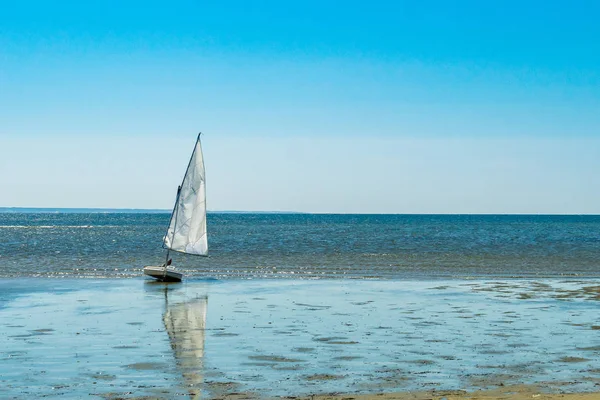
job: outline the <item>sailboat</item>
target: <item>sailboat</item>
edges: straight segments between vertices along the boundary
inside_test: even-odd
[[[144,266],[143,273],[160,281],[171,282],[180,282],[184,275],[171,266],[170,251],[174,251],[192,255],[208,256],[208,249],[206,215],[205,171],[200,136],[199,134],[181,185],[177,189],[176,199],[166,234],[163,240],[163,248],[167,249],[165,263],[159,266]]]

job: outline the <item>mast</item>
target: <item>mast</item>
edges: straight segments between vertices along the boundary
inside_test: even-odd
[[[176,208],[178,207],[179,203],[179,199],[181,191],[181,185],[179,185],[177,191],[176,199],[174,209],[172,216],[175,215],[174,227],[175,226],[176,228],[177,221],[177,217]],[[167,248],[165,263],[164,273],[166,277],[167,266],[169,258],[170,248]],[[175,235],[175,230],[174,233]]]

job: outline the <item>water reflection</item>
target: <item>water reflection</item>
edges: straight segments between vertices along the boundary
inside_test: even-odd
[[[188,293],[185,286],[179,283],[173,284],[154,282],[148,282],[146,287],[152,291],[156,290],[163,292],[165,301],[165,310],[163,316],[163,322],[170,341],[177,367],[183,377],[182,385],[189,394],[191,399],[199,399],[201,395],[201,386],[203,382],[203,362],[205,343],[205,332],[207,305],[208,297],[205,291]]]

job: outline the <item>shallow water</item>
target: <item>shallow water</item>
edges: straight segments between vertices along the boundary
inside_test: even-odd
[[[268,278],[439,279],[473,277],[600,277],[600,216],[426,215],[343,215],[311,214],[208,214],[208,222],[210,255],[208,259],[174,254],[174,262],[188,277],[212,277],[220,279],[255,279]],[[0,277],[139,277],[143,266],[165,262],[161,242],[170,214],[115,213],[0,213]]]
[[[402,390],[487,388],[509,383],[537,383],[549,390],[583,391],[596,390],[600,381],[600,314],[600,281],[596,279],[375,281],[337,280],[200,280],[171,285],[157,284],[142,279],[58,280],[21,278],[0,280],[0,339],[6,344],[0,351],[0,383],[2,398],[63,397],[95,396],[105,398],[148,396],[171,399],[180,395],[207,398],[234,392],[269,396],[331,392],[372,392]]]

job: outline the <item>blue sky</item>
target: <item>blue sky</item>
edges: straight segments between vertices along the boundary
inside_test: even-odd
[[[0,206],[169,208],[199,130],[206,133],[203,141],[207,163],[209,210],[286,210],[318,212],[461,213],[600,213],[600,188],[596,177],[600,164],[600,3],[593,1],[554,2],[550,1],[404,1],[338,2],[309,0],[301,2],[249,1],[124,1],[25,1],[3,4],[0,26]]]

